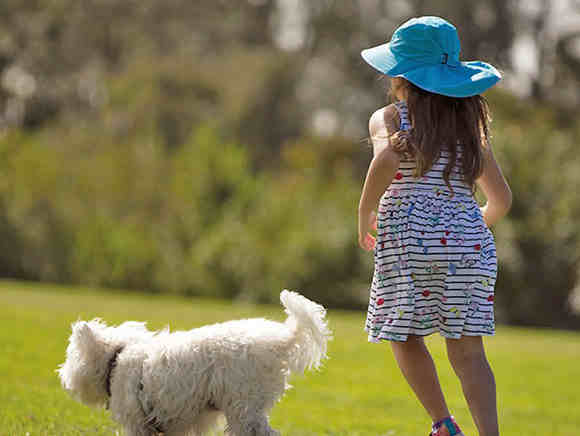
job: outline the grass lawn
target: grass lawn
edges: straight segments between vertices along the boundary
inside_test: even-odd
[[[205,324],[231,319],[263,316],[278,320],[285,319],[280,306],[259,306],[215,300],[181,298],[0,281],[0,435],[115,435],[120,430],[110,419],[106,411],[90,409],[75,402],[61,388],[54,369],[63,361],[71,321],[101,317],[109,323],[118,323],[128,319],[147,321],[150,328],[157,329],[169,324],[172,329],[188,329]],[[330,358],[320,372],[292,378],[293,387],[274,409],[271,418],[273,425],[286,436],[331,435],[368,436],[425,436],[429,429],[429,420],[403,379],[387,344],[368,344],[362,328],[365,313],[330,310],[329,319],[335,338],[329,345]],[[500,327],[495,337],[486,339],[488,356],[496,375],[502,436],[577,436],[580,432],[580,333]],[[446,358],[443,339],[434,334],[427,341],[436,362],[449,405],[468,436],[477,434],[457,381]]]

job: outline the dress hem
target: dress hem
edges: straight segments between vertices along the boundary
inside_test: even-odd
[[[449,339],[460,339],[464,336],[469,336],[473,337],[478,336],[482,337],[485,336],[489,337],[491,336],[495,336],[495,331],[487,333],[484,332],[480,333],[463,332],[457,335],[450,335],[445,333],[440,330],[436,330],[426,333],[417,333],[399,334],[393,333],[393,337],[378,337],[368,336],[368,342],[371,343],[392,342],[406,342],[409,336],[418,336],[423,338],[434,334],[439,333],[442,338]]]

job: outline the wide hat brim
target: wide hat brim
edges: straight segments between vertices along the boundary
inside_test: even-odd
[[[501,79],[501,75],[497,69],[488,63],[477,61],[459,62],[452,64],[437,62],[438,57],[432,62],[426,63],[424,59],[402,58],[391,51],[390,42],[361,51],[361,55],[366,62],[381,73],[393,77],[403,77],[418,87],[427,91],[452,97],[467,97],[480,94],[494,85]]]

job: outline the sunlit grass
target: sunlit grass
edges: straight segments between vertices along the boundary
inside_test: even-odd
[[[285,319],[280,306],[259,306],[208,299],[191,299],[8,282],[0,282],[0,435],[111,435],[121,432],[105,411],[90,409],[73,401],[62,389],[54,371],[63,360],[71,321],[99,317],[112,324],[129,319],[147,321],[150,328],[160,328],[168,324],[173,329],[187,329],[206,324],[230,319],[261,316],[279,320]],[[428,434],[429,420],[401,376],[388,345],[368,344],[361,328],[365,313],[330,310],[329,319],[335,338],[329,345],[330,358],[320,372],[292,378],[293,388],[273,410],[272,425],[286,435],[299,436],[316,435],[399,436]],[[486,340],[488,356],[496,375],[502,435],[541,435],[576,436],[580,428],[580,393],[580,333],[545,330],[517,329],[499,326],[496,337]],[[468,436],[476,434],[458,383],[447,361],[442,339],[433,335],[427,342],[435,358],[450,407]]]

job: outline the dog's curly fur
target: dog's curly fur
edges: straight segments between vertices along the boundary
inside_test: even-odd
[[[58,370],[63,387],[81,402],[91,406],[108,406],[114,419],[124,427],[128,436],[153,436],[163,431],[164,436],[187,435],[193,436],[202,435],[215,426],[220,416],[224,414],[227,421],[227,434],[233,436],[270,436],[280,434],[268,424],[268,413],[287,388],[287,378],[291,372],[301,373],[307,368],[318,368],[322,359],[326,357],[326,345],[330,335],[323,307],[294,292],[282,291],[280,298],[288,317],[284,323],[260,319],[239,320],[206,326],[189,331],[170,332],[166,330],[155,332],[147,330],[144,323],[126,322],[116,327],[108,326],[100,320],[78,321],[73,324],[65,361]]]

